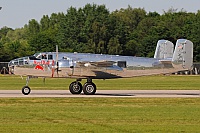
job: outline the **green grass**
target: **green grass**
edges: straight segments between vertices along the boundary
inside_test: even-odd
[[[99,80],[93,80],[99,90],[166,90],[199,90],[200,84],[200,76],[143,76],[145,77],[125,78],[119,79]],[[45,84],[43,83],[43,79],[41,78],[37,78],[39,79],[31,79],[29,85],[32,89],[39,90],[45,89],[52,90],[64,90],[68,89],[69,84],[73,81],[76,81],[73,79],[64,79],[66,78],[59,79],[47,78]],[[0,76],[0,90],[19,90],[25,85],[26,81],[26,77],[25,76],[22,80],[19,76],[2,76],[4,75]],[[83,80],[82,83],[86,82],[87,81]]]
[[[194,132],[200,132],[200,98],[0,98],[0,133],[56,133],[70,132],[79,133],[103,133],[101,132],[110,133],[124,133],[131,132],[129,133],[148,132],[157,133],[170,132],[174,133],[181,132],[187,133]],[[100,80],[94,80],[99,89],[131,89],[135,90],[150,89],[161,89],[178,90],[182,89],[189,90],[199,90],[200,82],[200,76],[149,76],[145,77],[140,77],[124,79]],[[74,79],[46,79],[46,84],[43,84],[42,79],[31,79],[30,86],[33,89],[68,89],[68,86]],[[25,77],[23,80],[19,77],[13,76],[6,76],[0,75],[0,90],[18,90],[25,85]]]
[[[162,98],[29,98],[4,98],[0,100],[0,132],[5,133],[56,133],[70,132],[79,133],[87,132],[92,133],[117,133],[127,133],[150,132],[154,133],[173,132],[175,133],[180,132],[200,132],[200,99],[196,98],[192,99],[188,98],[168,98],[170,99]]]

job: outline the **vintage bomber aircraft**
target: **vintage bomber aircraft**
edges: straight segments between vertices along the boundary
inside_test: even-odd
[[[176,43],[175,50],[172,42],[165,40],[159,40],[157,44],[156,50],[153,58],[149,58],[129,56],[109,55],[102,54],[80,53],[70,53],[58,52],[58,48],[56,46],[56,52],[47,52],[37,53],[32,56],[25,57],[14,59],[9,62],[9,67],[11,72],[16,75],[27,76],[27,81],[26,85],[22,89],[22,94],[27,95],[32,91],[28,85],[30,78],[35,77],[47,77],[58,78],[60,77],[73,78],[77,79],[69,85],[69,89],[72,94],[79,94],[83,91],[85,95],[90,95],[95,94],[96,90],[96,85],[92,81],[92,79],[103,79],[118,78],[139,76],[146,75],[150,75],[171,73],[184,70],[191,70],[193,65],[193,44],[191,41],[184,39],[179,39]],[[87,82],[83,85],[79,82],[82,79],[87,79]]]

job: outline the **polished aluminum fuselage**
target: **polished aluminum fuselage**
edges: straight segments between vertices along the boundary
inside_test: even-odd
[[[181,63],[173,66],[172,59],[168,58],[163,61],[159,59],[129,56],[109,55],[101,54],[79,53],[67,53],[45,52],[43,53],[38,53],[33,56],[20,58],[10,61],[9,66],[12,72],[17,75],[28,75],[46,77],[62,77],[81,78],[85,78],[89,77],[106,79],[113,78],[130,77],[146,75],[161,74],[176,72],[182,70],[184,70]],[[41,57],[45,54],[45,58]],[[55,56],[58,55],[58,58]]]

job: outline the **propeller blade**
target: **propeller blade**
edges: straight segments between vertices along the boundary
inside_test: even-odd
[[[59,77],[58,73],[59,69],[58,56],[58,45],[56,45],[56,66],[57,76]]]
[[[52,77],[54,77],[54,70],[55,72],[54,64],[55,64],[53,59],[52,64]]]

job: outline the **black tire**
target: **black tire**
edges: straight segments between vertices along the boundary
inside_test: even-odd
[[[93,83],[87,83],[89,82],[85,83],[83,87],[83,91],[85,95],[94,95],[96,92],[96,85]]]
[[[25,95],[29,95],[31,91],[30,87],[28,86],[24,86],[22,89],[22,93]]]
[[[75,82],[72,82],[69,87],[70,92],[73,94],[80,94],[82,91],[82,85],[79,81],[77,85],[77,83],[75,80]]]

